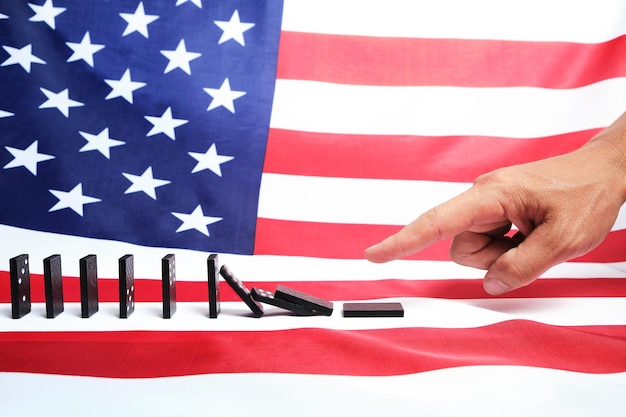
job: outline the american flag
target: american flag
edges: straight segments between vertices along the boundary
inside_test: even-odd
[[[406,259],[379,266],[365,262],[362,250],[392,233],[430,207],[467,189],[478,175],[495,168],[561,154],[578,148],[626,110],[626,7],[622,1],[529,1],[514,3],[494,1],[204,0],[26,0],[0,3],[0,185],[0,254],[7,262],[0,272],[0,397],[3,411],[32,414],[55,409],[101,415],[123,412],[160,415],[206,412],[216,415],[336,414],[389,415],[621,415],[626,407],[626,217],[624,208],[605,242],[585,256],[554,267],[532,285],[495,299],[482,290],[482,272],[450,263],[447,240]],[[332,317],[294,317],[268,306],[262,319],[252,318],[234,292],[222,284],[220,317],[208,319],[206,257],[215,252],[247,285],[272,290],[281,283],[336,302]],[[18,320],[11,319],[8,258],[29,253],[33,312]],[[63,258],[65,311],[55,319],[45,319],[41,260],[56,252]],[[91,252],[98,256],[100,312],[81,320],[78,260]],[[136,310],[127,320],[117,318],[117,259],[127,253],[135,254]],[[351,319],[340,316],[343,301],[402,301],[406,312],[403,318]],[[170,320],[160,319],[160,260],[167,252],[176,254],[178,311]]]

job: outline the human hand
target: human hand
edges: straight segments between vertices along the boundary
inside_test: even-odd
[[[617,217],[621,206],[626,200],[626,113],[582,148],[571,153],[530,163],[499,169],[479,177],[469,190],[423,214],[400,231],[365,251],[366,258],[373,262],[385,262],[415,253],[442,239],[454,237],[450,250],[451,259],[460,264],[487,270],[484,281],[484,289],[494,296],[529,284],[552,266],[588,252],[601,243],[609,232]],[[512,236],[508,232],[513,224],[520,231]]]

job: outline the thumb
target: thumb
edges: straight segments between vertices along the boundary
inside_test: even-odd
[[[552,238],[551,230],[544,223],[536,228],[516,247],[509,250],[496,259],[489,268],[485,276],[484,283],[485,290],[492,295],[500,295],[511,290],[528,285],[551,267],[565,260],[559,253],[557,247],[559,240]]]

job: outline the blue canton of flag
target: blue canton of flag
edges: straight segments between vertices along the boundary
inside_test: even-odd
[[[0,223],[29,229],[81,236],[125,241],[142,245],[249,254],[253,251],[260,183],[274,90],[282,1],[123,0],[113,1],[42,0],[34,2],[12,1],[0,4],[0,145],[0,184],[4,201],[0,208]]]

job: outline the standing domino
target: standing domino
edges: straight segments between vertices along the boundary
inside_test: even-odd
[[[209,318],[217,318],[220,311],[220,292],[219,287],[218,258],[218,254],[211,254],[207,259],[207,271],[208,287],[209,309]]]
[[[175,256],[174,254],[169,254],[162,258],[162,292],[163,314],[163,318],[168,319],[172,317],[176,311],[176,279]]]
[[[46,318],[54,318],[64,311],[64,303],[62,279],[61,257],[57,254],[45,258],[43,262],[44,266],[44,284],[46,303]]]
[[[120,318],[128,318],[134,311],[135,300],[134,293],[134,260],[133,255],[126,255],[119,259],[119,278]]]
[[[12,311],[12,318],[18,319],[28,314],[31,310],[30,276],[29,271],[29,258],[27,254],[23,254],[10,259],[10,281],[11,289]]]
[[[89,318],[99,310],[98,300],[98,289],[97,266],[97,259],[96,255],[92,254],[81,258],[79,262],[80,272],[81,313],[81,318]]]

